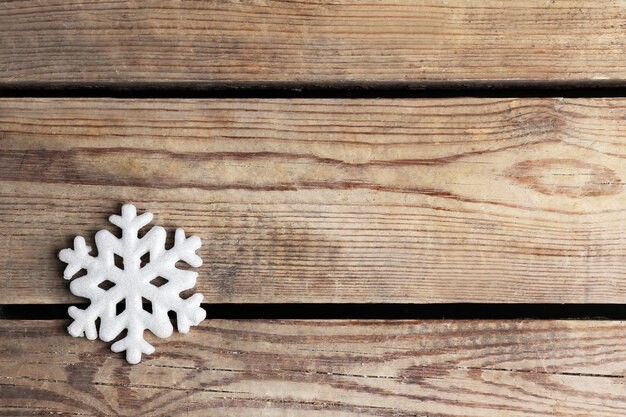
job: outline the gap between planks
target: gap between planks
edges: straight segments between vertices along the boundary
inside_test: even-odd
[[[138,99],[308,99],[407,98],[552,98],[556,97],[575,98],[589,98],[626,97],[626,80],[586,80],[569,81],[558,80],[546,81],[518,81],[496,80],[485,82],[478,81],[412,82],[379,82],[373,81],[361,82],[353,81],[316,83],[312,82],[268,82],[232,83],[176,82],[100,82],[94,83],[24,82],[0,83],[0,97],[11,98],[115,98]]]
[[[532,304],[516,303],[498,304],[494,303],[484,304],[459,303],[417,304],[393,304],[389,303],[363,304],[328,303],[324,304],[299,303],[295,304],[261,304],[257,303],[235,304],[211,304],[203,303],[202,307],[206,310],[208,319],[227,319],[231,320],[252,319],[288,319],[333,320],[349,319],[354,320],[372,319],[379,320],[383,319],[390,320],[409,319],[418,320],[466,320],[470,319],[495,320],[529,319],[542,320],[626,320],[626,306],[613,304]],[[17,320],[55,320],[68,318],[68,308],[73,305],[83,309],[89,304],[83,303],[70,304],[0,304],[0,319]]]

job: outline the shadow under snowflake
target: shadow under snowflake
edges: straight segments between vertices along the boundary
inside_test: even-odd
[[[126,329],[126,336],[112,345],[111,350],[115,352],[126,351],[126,360],[133,365],[140,362],[142,354],[151,354],[156,349],[144,339],[144,331],[149,330],[158,337],[167,338],[172,334],[173,328],[168,315],[169,310],[176,313],[177,328],[180,333],[187,333],[192,325],[198,325],[206,316],[206,312],[200,305],[203,299],[202,294],[196,293],[186,299],[180,297],[181,292],[192,288],[196,285],[197,272],[176,268],[176,263],[181,260],[193,267],[201,267],[202,261],[195,253],[202,244],[198,236],[186,238],[183,230],[179,228],[175,233],[175,242],[171,249],[165,249],[166,231],[160,226],[153,227],[142,237],[138,238],[138,231],[152,221],[153,215],[149,211],[138,216],[134,204],[124,204],[120,215],[111,215],[108,220],[122,230],[122,237],[118,238],[106,230],[99,230],[95,236],[97,256],[90,255],[91,248],[87,246],[84,237],[75,236],[73,249],[62,249],[59,254],[59,259],[67,264],[63,275],[66,280],[72,279],[80,270],[86,270],[86,274],[73,280],[70,284],[72,294],[89,299],[91,304],[84,310],[73,306],[68,309],[68,314],[74,319],[67,331],[74,337],[86,336],[90,341],[99,338],[106,342],[112,341]],[[116,258],[121,259],[121,265],[116,264]],[[99,329],[95,326],[98,319],[100,323]]]

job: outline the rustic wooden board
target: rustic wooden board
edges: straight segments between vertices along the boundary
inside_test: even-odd
[[[626,6],[622,0],[519,0],[514,3],[491,0],[472,1],[456,0],[349,2],[234,1],[186,2],[153,0],[140,2],[46,1],[25,0],[0,2],[0,84],[38,82],[256,82],[357,82],[524,81],[571,81],[624,80],[626,76],[626,44],[624,36],[624,18]]]
[[[626,198],[622,183],[626,175],[626,99],[469,99],[375,100],[197,100],[3,99],[0,105],[0,303],[60,303],[76,301],[68,291],[56,253],[80,234],[91,240],[96,230],[113,227],[105,219],[129,201],[155,213],[155,222],[172,231],[177,225],[204,240],[198,288],[210,303],[343,302],[479,302],[626,303]]]
[[[379,416],[623,416],[626,412],[624,377],[626,370],[626,326],[622,322],[568,321],[270,321],[207,321],[184,337],[177,334],[165,341],[155,340],[157,352],[136,366],[127,365],[121,355],[110,352],[106,343],[70,338],[65,332],[66,321],[5,321],[0,321],[0,415],[114,415],[135,416],[205,415],[338,416],[372,415]]]

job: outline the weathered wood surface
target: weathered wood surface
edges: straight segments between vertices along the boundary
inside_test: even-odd
[[[626,79],[625,4],[620,0],[519,0],[513,3],[496,0],[442,0],[416,1],[411,0],[364,2],[334,1],[299,2],[283,1],[232,1],[186,2],[153,0],[140,2],[46,1],[0,1],[0,83],[57,82],[302,82],[406,82],[475,81],[589,81]]]
[[[62,276],[63,265],[55,256],[79,234],[91,241],[96,230],[114,227],[105,220],[126,201],[155,213],[155,221],[171,231],[178,226],[204,240],[198,288],[210,303],[323,302],[481,302],[626,303],[626,196],[622,184],[626,174],[626,100],[620,99],[543,99],[314,100],[197,100],[3,99],[0,105],[0,303],[75,303]]]
[[[134,367],[126,364],[122,356],[111,352],[105,343],[70,338],[65,332],[66,321],[0,321],[0,415],[44,415],[204,416],[259,415],[284,416],[347,416],[364,415],[387,416],[623,416],[626,412],[624,377],[626,370],[626,326],[622,322],[566,321],[389,321],[230,321],[208,320],[185,336],[176,334],[166,341],[155,340],[157,352]]]

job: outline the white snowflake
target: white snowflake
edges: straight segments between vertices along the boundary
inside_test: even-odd
[[[155,349],[143,338],[144,330],[149,330],[158,337],[165,338],[172,334],[173,328],[168,315],[169,311],[175,311],[178,332],[187,333],[191,325],[197,325],[205,318],[206,312],[200,305],[203,298],[202,294],[197,293],[186,299],[180,298],[180,292],[195,287],[197,272],[177,269],[175,264],[181,260],[194,267],[199,267],[203,261],[194,253],[202,245],[198,236],[186,238],[183,229],[176,229],[174,247],[165,250],[166,231],[160,226],[152,227],[142,238],[138,238],[138,231],[152,221],[152,213],[147,212],[137,216],[136,209],[132,204],[124,204],[120,216],[113,214],[108,220],[122,230],[122,237],[118,238],[105,229],[96,232],[95,241],[98,251],[97,256],[88,255],[92,248],[87,246],[83,237],[77,236],[74,240],[74,249],[63,249],[59,254],[59,259],[68,264],[64,272],[64,278],[68,280],[81,270],[86,270],[86,274],[70,282],[70,291],[77,296],[88,298],[91,303],[85,310],[72,306],[67,311],[74,320],[67,330],[74,337],[85,336],[92,341],[98,337],[105,342],[113,340],[126,328],[128,335],[111,346],[113,352],[126,351],[127,362],[134,364],[140,362],[142,353],[151,354]],[[145,311],[142,297],[151,302],[153,312]],[[115,254],[123,259],[123,268],[116,267]],[[116,313],[117,304],[125,302],[125,308],[120,314]],[[149,253],[149,262],[141,265],[141,257]],[[95,328],[98,317],[101,321],[99,329]]]

